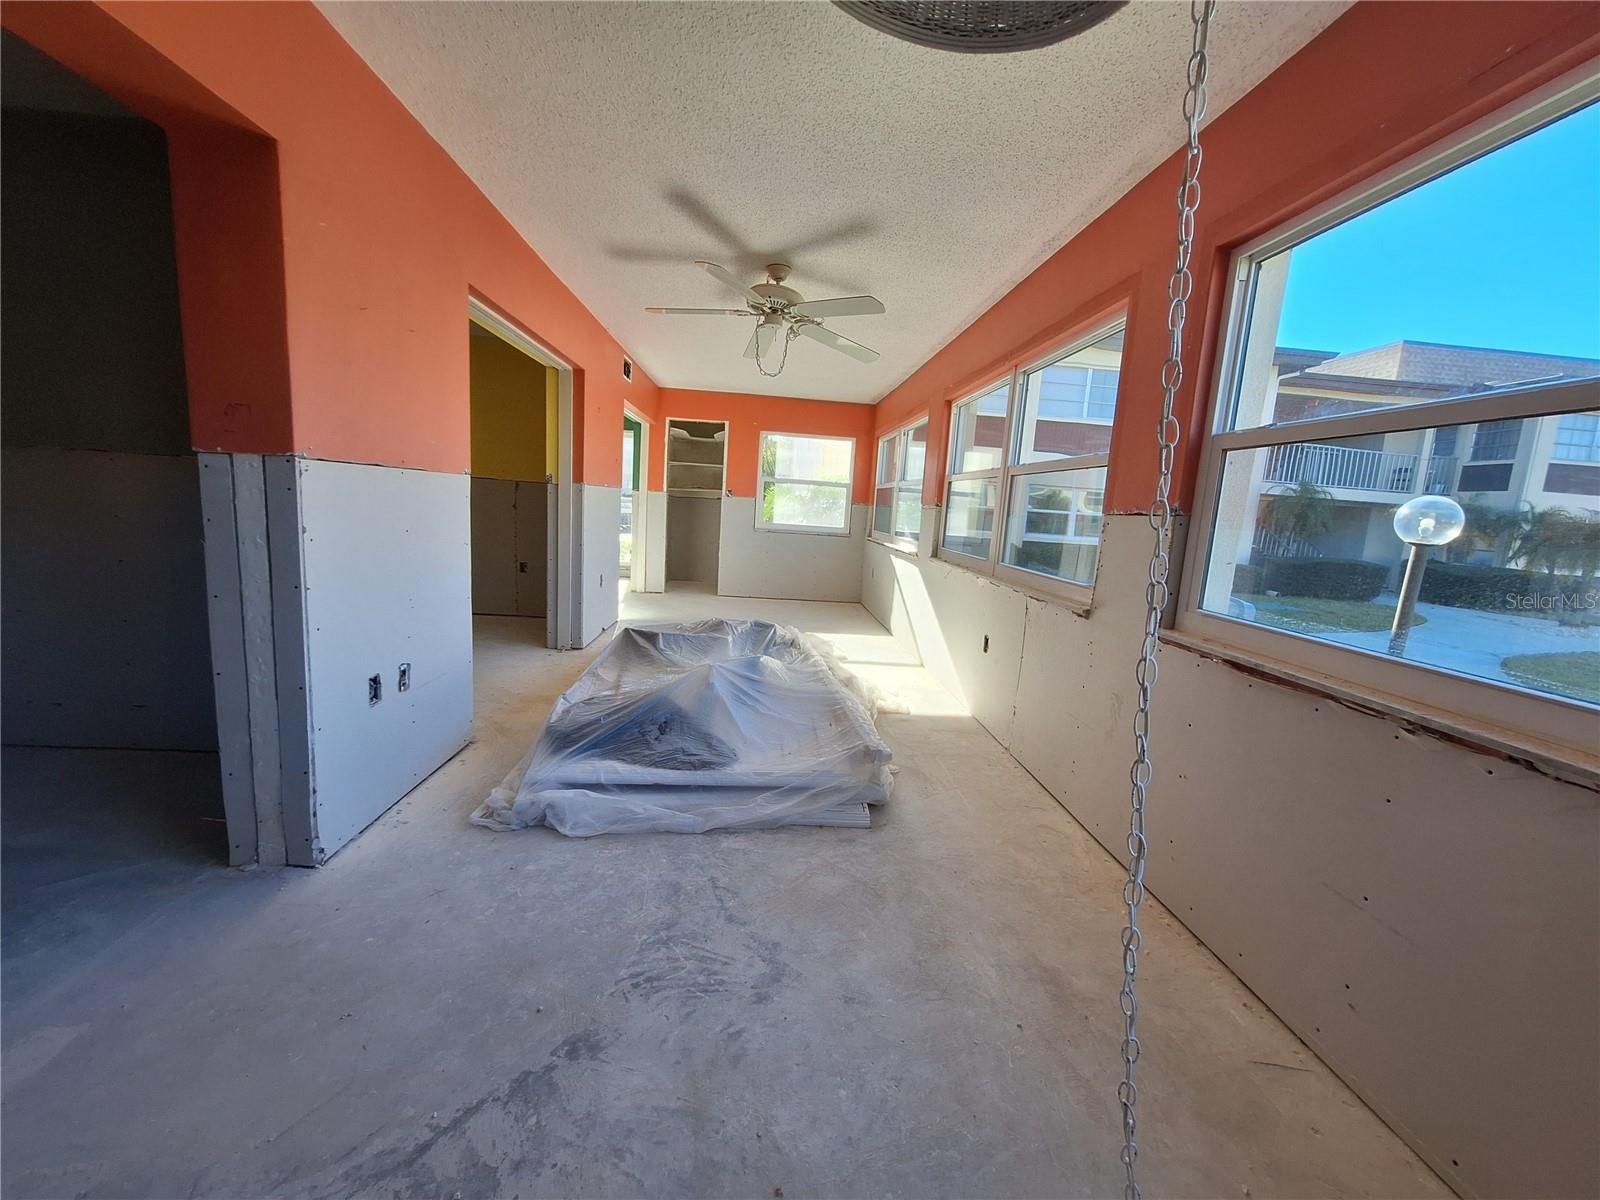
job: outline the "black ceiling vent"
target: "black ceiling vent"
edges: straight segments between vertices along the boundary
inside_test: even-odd
[[[1051,45],[1092,27],[1124,5],[1124,0],[912,0],[834,0],[838,7],[867,25],[901,39],[925,47],[967,53],[999,53],[1029,50]]]
[[[631,380],[632,375],[633,365],[630,360],[623,358],[622,371],[624,380]]]

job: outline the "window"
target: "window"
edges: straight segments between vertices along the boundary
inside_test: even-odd
[[[1471,462],[1502,462],[1514,460],[1520,439],[1522,422],[1518,419],[1488,422],[1478,425],[1474,436]]]
[[[851,493],[854,443],[853,439],[763,432],[760,441],[760,463],[758,529],[795,532],[846,534],[850,533]]]
[[[1105,468],[1013,476],[1010,513],[1022,515],[1008,522],[1008,535],[1003,561],[1012,566],[1092,585],[1101,527]]]
[[[1600,131],[1600,79],[1591,78],[1538,108],[1485,126],[1446,154],[1420,159],[1388,181],[1239,252],[1228,304],[1232,322],[1219,373],[1215,426],[1206,446],[1181,627],[1294,666],[1591,753],[1600,688],[1600,469],[1600,275],[1600,173],[1592,169]],[[1398,506],[1426,494],[1450,495],[1465,513],[1464,529],[1447,545],[1416,551],[1422,582],[1413,608],[1399,594],[1412,549],[1394,530]],[[1476,247],[1470,271],[1461,262],[1465,246]]]
[[[926,456],[928,423],[925,419],[912,426],[885,436],[879,443],[873,526],[873,537],[910,549],[916,548],[921,529],[922,491]]]
[[[953,406],[951,421],[951,460],[941,552],[951,560],[1023,585],[1087,602],[1094,582],[1101,528],[1107,464],[1120,375],[1123,329],[1120,319],[1042,361],[1019,367],[1011,377]]]
[[[955,407],[952,418],[953,473],[995,470],[1002,466],[1010,387],[1007,382]]]
[[[1557,428],[1552,458],[1564,462],[1600,462],[1600,414],[1590,413],[1572,413],[1562,417]]]

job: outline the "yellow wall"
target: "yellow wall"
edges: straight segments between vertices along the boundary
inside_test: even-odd
[[[474,331],[470,339],[470,371],[471,473],[476,476],[515,480],[543,480],[547,474],[554,475],[554,450],[548,426],[555,416],[555,371],[536,361],[498,337]]]
[[[559,479],[559,440],[558,423],[559,419],[558,374],[556,368],[545,366],[545,432],[544,453],[546,465],[545,469],[549,479]]]

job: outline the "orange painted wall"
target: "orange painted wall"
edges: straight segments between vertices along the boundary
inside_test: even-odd
[[[659,393],[659,416],[649,425],[649,489],[660,491],[663,487],[666,421],[672,417],[728,421],[726,486],[735,496],[754,497],[757,485],[759,436],[763,432],[828,435],[855,439],[853,502],[870,504],[875,466],[874,407],[866,405],[733,393],[664,388]]]
[[[575,473],[580,481],[617,485],[621,474],[620,431],[624,398],[649,415],[657,409],[656,387],[636,366],[631,384],[620,375],[624,351],[309,3],[40,3],[12,2],[0,14],[4,26],[168,130],[169,135],[195,446],[246,452],[295,452],[325,458],[465,472],[469,462],[467,299],[476,293],[575,366]],[[254,146],[255,161],[226,150]]]
[[[1186,342],[1185,381],[1177,407],[1184,431],[1176,496],[1185,508],[1192,500],[1201,426],[1209,400],[1229,251],[1600,54],[1600,4],[1527,1],[1453,2],[1359,3],[1204,130],[1203,194],[1194,259],[1196,282]],[[920,411],[933,412],[924,503],[942,504],[950,403],[1120,306],[1130,313],[1121,390],[1107,501],[1113,511],[1147,510],[1154,489],[1161,367],[1167,351],[1166,291],[1176,240],[1175,190],[1181,177],[1181,158],[1175,154],[975,321],[879,404],[876,429],[887,432]],[[1181,140],[1179,79],[1175,77],[1171,101],[1173,140]]]

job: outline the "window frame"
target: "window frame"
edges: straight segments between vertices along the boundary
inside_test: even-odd
[[[1284,675],[1323,677],[1334,687],[1376,696],[1386,707],[1439,720],[1453,728],[1512,733],[1521,742],[1553,748],[1559,758],[1593,760],[1597,706],[1415,660],[1399,659],[1202,609],[1226,457],[1229,452],[1296,442],[1563,415],[1600,408],[1600,383],[1594,380],[1524,385],[1473,396],[1435,400],[1235,430],[1231,427],[1237,410],[1249,322],[1254,305],[1258,263],[1600,99],[1600,75],[1590,63],[1297,218],[1237,248],[1230,257],[1217,368],[1212,381],[1210,413],[1204,428],[1193,510],[1174,623],[1180,637],[1247,662],[1282,663]],[[1458,434],[1458,458],[1471,449]]]
[[[1583,457],[1573,457],[1562,453],[1561,444],[1565,417],[1584,414],[1563,414],[1563,419],[1558,425],[1553,438],[1549,458],[1552,463],[1556,463],[1591,466],[1600,465],[1600,418],[1596,418],[1597,427],[1586,431],[1590,435],[1587,442],[1583,447],[1585,453]]]
[[[760,532],[786,533],[818,536],[851,537],[853,525],[856,438],[849,436],[775,430],[760,430],[757,439],[757,484],[755,500],[755,529]],[[782,476],[767,476],[762,465],[764,444],[768,437],[775,437],[842,442],[850,447],[850,462],[845,482]],[[845,489],[845,522],[842,528],[799,525],[763,521],[762,514],[765,491],[767,483],[784,483]]]
[[[913,553],[919,550],[921,535],[920,514],[918,538],[908,538],[894,533],[894,513],[900,494],[915,489],[919,514],[924,507],[923,500],[927,471],[928,437],[924,437],[923,477],[913,481],[906,478],[904,457],[901,451],[902,442],[919,428],[931,428],[930,415],[924,412],[877,438],[877,456],[874,462],[872,513],[868,523],[867,534],[869,540],[897,549]],[[877,531],[876,518],[879,492],[887,489],[891,492],[890,533],[884,534]],[[887,446],[894,455],[894,468],[891,479],[885,481],[882,477],[882,457]]]
[[[1019,362],[1003,375],[990,376],[980,387],[966,390],[948,406],[946,464],[935,556],[955,565],[1047,599],[1062,600],[1083,610],[1092,606],[1095,579],[1081,583],[1005,563],[1002,557],[1012,517],[1010,512],[1013,481],[1023,476],[1064,471],[1106,469],[1109,486],[1110,449],[1100,454],[1053,457],[1030,462],[1018,462],[1024,433],[1022,411],[1026,404],[1024,389],[1027,377],[1120,331],[1126,335],[1129,314],[1123,310],[1043,352]],[[958,472],[957,410],[1002,386],[1008,387],[1001,461],[997,467]],[[996,490],[996,516],[986,559],[946,546],[945,535],[952,484],[982,480],[992,481]],[[1073,423],[1111,427],[1115,438],[1116,416],[1109,422],[1087,417]],[[1121,404],[1123,368],[1118,366],[1117,404]],[[1025,503],[1018,515],[1024,522],[1028,510]],[[1097,547],[1095,574],[1097,579],[1100,555]],[[1104,495],[1102,488],[1102,535]]]

